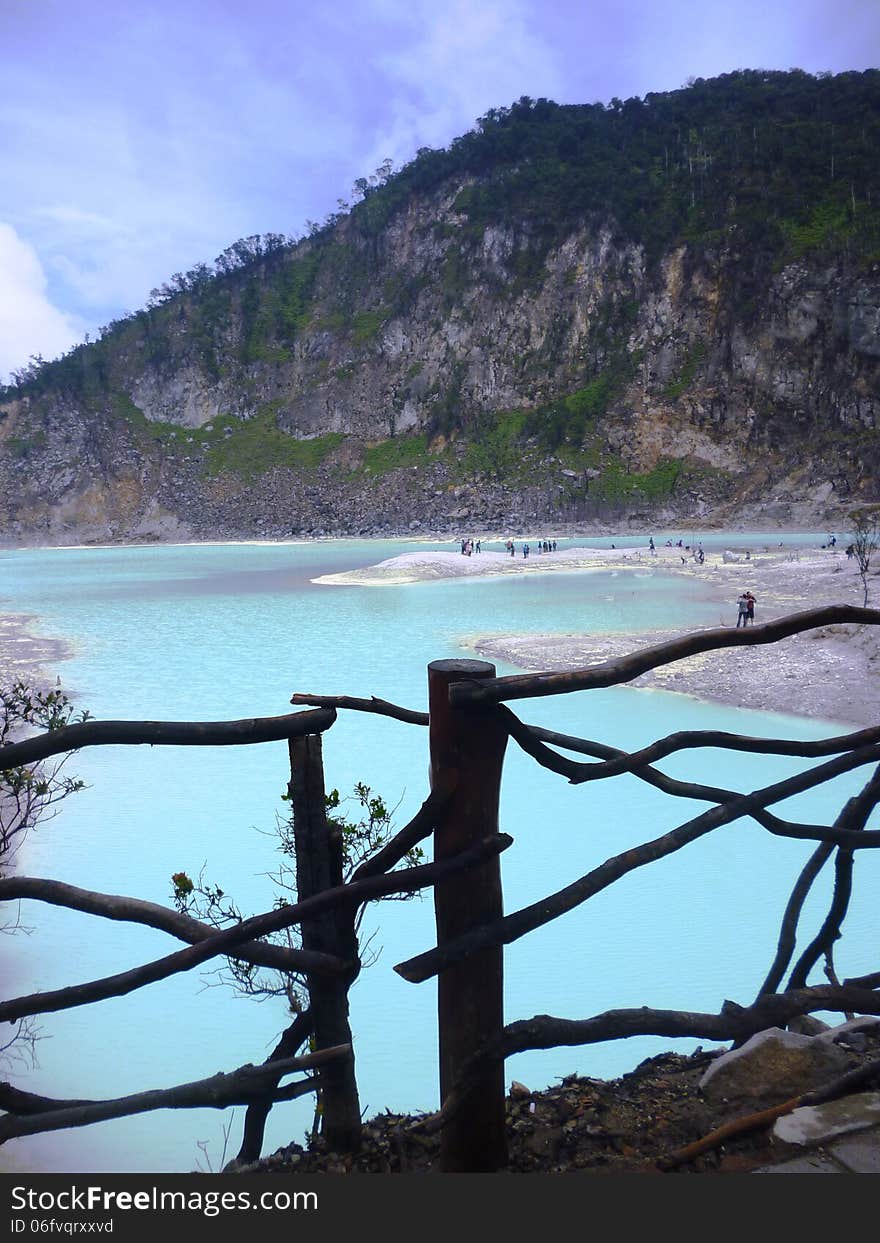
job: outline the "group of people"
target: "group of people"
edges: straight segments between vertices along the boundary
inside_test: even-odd
[[[678,540],[676,545],[671,539],[667,539],[665,546],[672,548],[681,548],[692,553],[693,559],[700,565],[704,564],[705,556],[702,545],[694,546],[692,551],[690,545],[684,545],[682,539]],[[649,550],[651,556],[657,556],[655,543],[652,535],[649,538]],[[681,564],[686,564],[686,557],[681,554]],[[610,547],[614,548],[613,543]]]
[[[544,553],[555,552],[557,549],[557,541],[555,540],[540,540],[536,541],[536,545],[538,553]],[[508,539],[505,544],[505,548],[509,556],[515,556],[516,548],[513,539]],[[525,559],[529,556],[531,549],[529,543],[524,542],[522,546],[522,554]]]
[[[756,597],[748,590],[741,594],[737,601],[738,607],[737,628],[751,624],[754,624],[754,612]]]
[[[475,552],[480,554],[481,550],[481,541],[478,539],[475,541],[469,538],[464,538],[460,540],[461,550],[461,554],[469,556]]]

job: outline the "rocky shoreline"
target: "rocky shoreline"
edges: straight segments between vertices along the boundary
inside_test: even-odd
[[[453,552],[409,552],[367,569],[317,579],[325,584],[384,586],[449,577],[607,570],[659,573],[695,580],[718,601],[720,626],[736,626],[736,598],[748,587],[757,597],[757,623],[826,604],[862,605],[863,591],[856,564],[837,548],[800,550],[791,548],[758,550],[746,560],[744,553],[708,552],[701,564],[686,550],[658,546],[654,555],[646,546],[619,550],[577,548],[546,555],[513,558],[492,550],[467,558]],[[709,653],[659,668],[632,681],[634,687],[678,692],[729,705],[803,716],[849,727],[876,724],[880,710],[880,635],[870,626],[834,625],[796,635],[775,644]],[[607,634],[499,634],[478,636],[470,642],[475,654],[490,660],[502,660],[526,671],[552,671],[584,667],[682,636],[691,629]],[[877,576],[869,576],[869,590]]]

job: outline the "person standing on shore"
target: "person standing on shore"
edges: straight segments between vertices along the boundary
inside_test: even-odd
[[[738,610],[738,614],[736,628],[744,627],[748,624],[749,604],[747,595],[744,591],[737,600]]]
[[[747,624],[754,624],[754,611],[756,600],[750,590],[745,593],[748,608],[747,615]]]

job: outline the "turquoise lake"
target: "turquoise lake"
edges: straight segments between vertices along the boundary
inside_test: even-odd
[[[632,571],[519,575],[370,588],[314,585],[312,577],[368,565],[426,544],[397,541],[330,541],[314,543],[47,549],[0,551],[0,612],[36,613],[41,633],[67,639],[74,653],[55,670],[78,704],[103,719],[217,720],[283,714],[293,692],[379,696],[418,710],[427,707],[426,665],[437,658],[469,656],[468,640],[490,632],[616,631],[719,624],[719,604],[699,587],[641,565]],[[725,999],[751,1001],[773,957],[782,909],[813,844],[771,837],[751,822],[738,820],[663,861],[635,872],[569,914],[506,949],[506,1021],[543,1013],[579,1019],[613,1008],[641,1006],[717,1011]],[[246,915],[271,908],[278,857],[273,831],[288,778],[286,743],[231,748],[93,747],[71,757],[69,767],[88,787],[30,836],[17,861],[20,872],[168,904],[176,870],[220,885]],[[286,1022],[283,1001],[237,998],[208,970],[159,983],[132,995],[43,1018],[38,1068],[5,1067],[2,1074],[22,1088],[56,1097],[109,1097],[181,1083],[265,1058]],[[573,881],[608,857],[692,818],[706,805],[670,799],[630,776],[573,788],[509,744],[505,767],[500,825],[516,842],[501,858],[506,911],[513,911]],[[435,983],[405,984],[391,966],[434,944],[432,901],[429,897],[373,905],[363,923],[371,960],[351,991],[352,1024],[364,1116],[384,1111],[428,1111],[437,1108]],[[229,1111],[160,1112],[10,1143],[0,1150],[0,1169],[171,1172],[220,1166]],[[810,739],[843,732],[840,725],[709,705],[682,695],[622,688],[511,704],[524,720],[630,749],[685,727]],[[5,997],[80,982],[149,961],[178,947],[164,933],[25,903],[20,916],[31,933],[0,938]],[[427,729],[342,711],[324,740],[326,784],[344,796],[361,780],[393,807],[395,827],[405,824],[427,795]],[[643,1038],[519,1055],[507,1061],[505,1074],[538,1089],[569,1073],[613,1078],[665,1048],[691,1049],[698,1043]],[[799,770],[806,762],[698,750],[660,764],[668,774],[746,790]],[[857,856],[853,902],[835,960],[840,977],[872,970],[880,857],[868,850]],[[785,804],[781,813],[828,824],[860,782],[858,774]],[[699,533],[705,547],[819,546],[825,534]],[[275,1107],[264,1152],[305,1136],[312,1113],[308,1100]],[[804,913],[800,946],[812,937],[827,908],[833,874],[825,869]],[[562,540],[561,547],[645,544],[642,538]],[[238,1150],[243,1110],[234,1110],[225,1158]]]

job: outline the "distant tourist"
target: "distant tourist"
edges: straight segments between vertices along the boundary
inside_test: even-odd
[[[754,612],[756,599],[750,591],[745,592],[748,605],[747,620],[749,624],[754,624]]]
[[[738,614],[736,628],[744,627],[748,624],[749,614],[749,601],[748,596],[744,591],[737,600],[738,610]]]
[[[649,539],[649,550],[652,555],[656,555],[656,550],[652,535]]]
[[[477,539],[475,546],[475,552],[480,554],[481,550],[481,539]]]
[[[524,542],[522,551],[524,558],[528,558],[529,554],[529,544]]]

